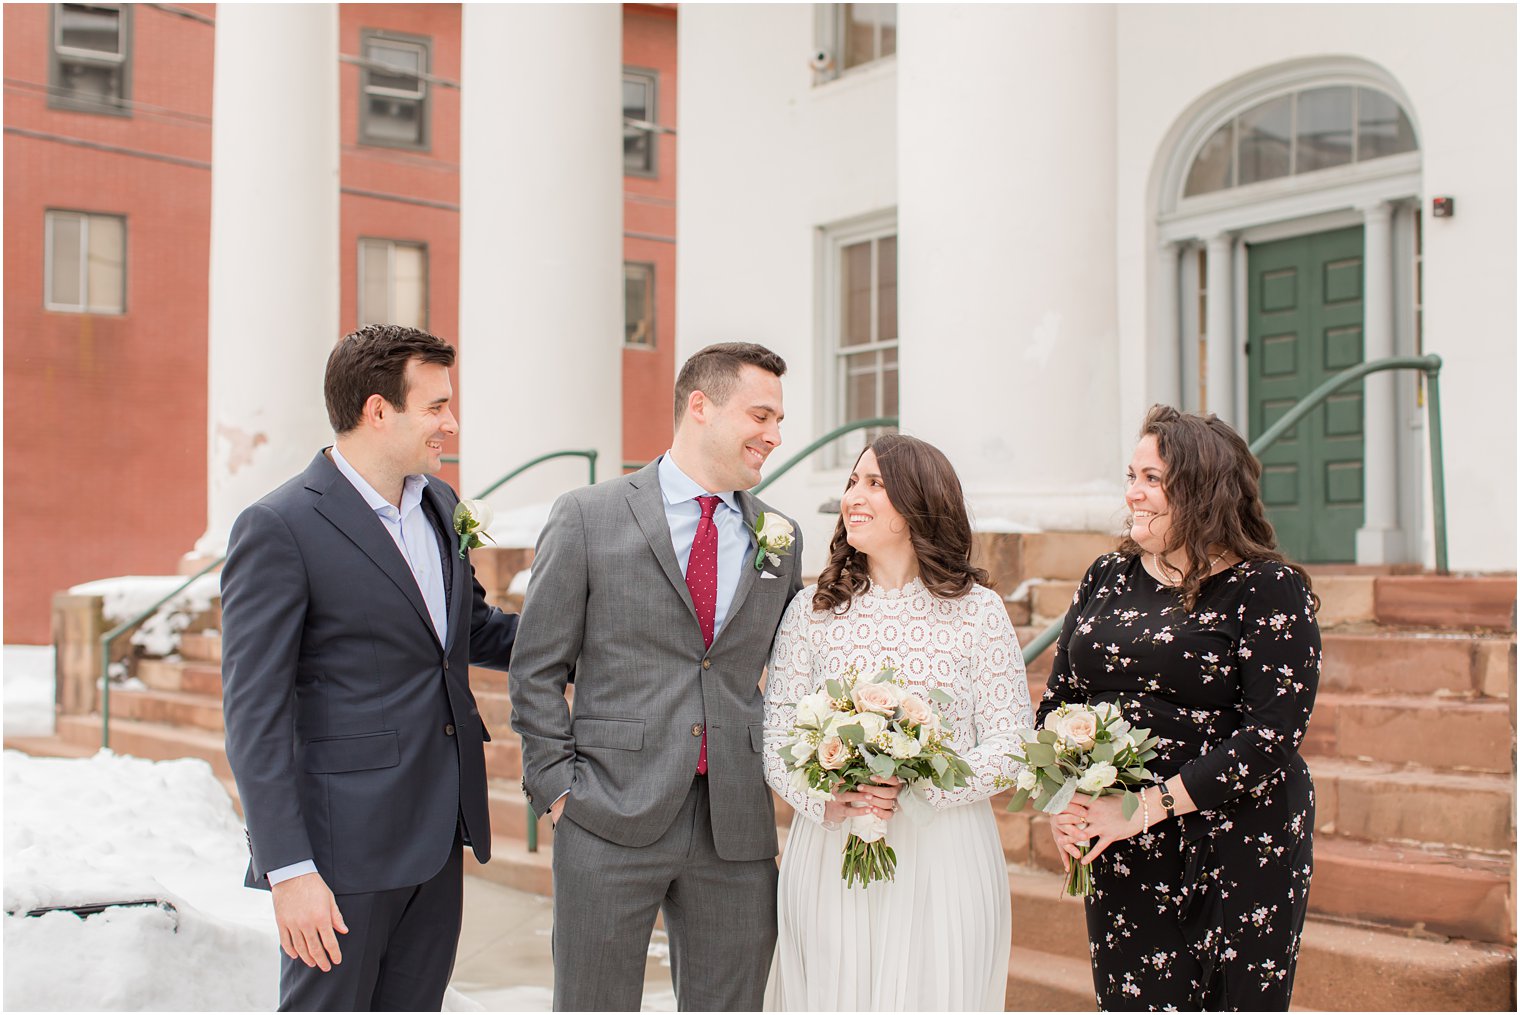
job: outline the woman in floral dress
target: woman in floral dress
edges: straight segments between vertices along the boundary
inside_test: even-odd
[[[1309,577],[1278,553],[1259,495],[1260,466],[1238,434],[1220,420],[1155,406],[1146,418],[1125,487],[1131,526],[1118,551],[1100,558],[1087,570],[1063,625],[1039,719],[1063,702],[1116,702],[1129,721],[1164,738],[1149,769],[1159,777],[1130,818],[1123,818],[1118,797],[1078,798],[1051,823],[1057,845],[1072,861],[1092,863],[1094,892],[1086,902],[1095,989],[1103,1010],[1288,1010],[1313,865],[1314,787],[1299,751],[1310,717],[1320,669],[1321,647]],[[1079,843],[1091,847],[1084,862]]]
[[[972,534],[959,481],[941,452],[910,437],[890,433],[879,438],[861,455],[850,475],[828,561],[816,585],[799,592],[782,619],[770,662],[766,686],[764,763],[767,782],[796,809],[782,858],[778,891],[778,943],[766,1004],[768,1010],[857,1011],[930,1010],[1004,1010],[1011,939],[1010,885],[990,797],[1022,768],[1008,758],[1032,720],[1028,687],[1016,637],[1001,596],[984,586],[988,575],[970,564]],[[889,661],[920,695],[939,688],[954,699],[941,709],[954,747],[974,772],[969,785],[952,791],[876,785],[818,800],[793,784],[777,751],[794,726],[797,703],[852,666],[870,673]],[[851,815],[887,820],[887,843],[897,852],[895,879],[850,887],[841,876],[841,857]]]

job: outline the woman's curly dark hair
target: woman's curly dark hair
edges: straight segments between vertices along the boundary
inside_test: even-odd
[[[1317,611],[1320,605],[1307,572],[1276,549],[1275,531],[1268,521],[1260,495],[1261,464],[1237,431],[1213,414],[1184,413],[1159,403],[1149,410],[1138,437],[1154,436],[1166,471],[1162,481],[1171,521],[1162,556],[1180,549],[1186,552],[1190,567],[1177,586],[1186,610],[1194,609],[1203,580],[1210,575],[1215,546],[1246,561],[1271,561],[1284,564],[1301,576]],[[1147,553],[1125,531],[1118,552],[1132,557]]]
[[[987,571],[972,565],[973,534],[960,481],[945,455],[927,442],[895,432],[879,436],[865,448],[875,453],[887,498],[906,521],[923,583],[934,596],[952,599],[966,595],[977,584],[992,585]],[[830,543],[828,561],[819,578],[813,602],[814,611],[846,612],[854,598],[868,589],[867,557],[849,544],[842,515]]]

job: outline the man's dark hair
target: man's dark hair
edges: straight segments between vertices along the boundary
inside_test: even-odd
[[[426,363],[452,367],[456,356],[454,348],[437,337],[414,328],[388,324],[370,324],[344,336],[333,348],[326,366],[324,389],[327,411],[335,433],[344,435],[359,426],[365,404],[371,395],[378,394],[398,410],[405,411],[408,392],[406,365],[414,358]]]
[[[752,343],[720,343],[706,347],[691,356],[682,367],[676,380],[674,396],[674,422],[679,428],[692,392],[700,390],[715,404],[725,404],[737,385],[742,366],[748,363],[780,378],[786,371],[786,364],[780,356],[763,346]]]

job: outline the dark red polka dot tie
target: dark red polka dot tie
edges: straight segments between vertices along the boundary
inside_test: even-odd
[[[715,612],[717,589],[717,561],[718,535],[713,514],[721,498],[709,495],[695,498],[702,510],[688,561],[686,580],[698,620],[705,647],[710,648],[714,638]],[[702,775],[707,774],[707,735],[704,723],[697,772]]]

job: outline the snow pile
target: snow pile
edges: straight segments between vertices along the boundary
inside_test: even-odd
[[[231,801],[205,762],[193,759],[153,762],[101,752],[91,759],[42,759],[5,751],[4,1007],[9,1010],[270,1010],[277,1004],[278,944],[268,896],[241,887],[248,852]],[[35,918],[17,914],[39,907],[160,898],[174,906],[174,913],[155,907],[111,909],[83,920],[63,911]]]
[[[162,657],[174,654],[178,649],[179,635],[198,614],[210,608],[213,600],[220,595],[220,573],[214,572],[197,579],[140,625],[130,640],[149,656]],[[186,580],[183,576],[125,576],[86,583],[72,587],[69,591],[73,594],[102,596],[105,621],[113,627],[132,618],[175,589]]]
[[[492,542],[488,544],[508,548],[532,548],[536,546],[540,533],[547,523],[552,503],[536,503],[516,507],[509,510],[497,510],[488,532]]]
[[[8,646],[4,647],[3,661],[4,715],[3,726],[5,736],[51,736],[54,732],[56,691],[54,650],[52,646]]]

